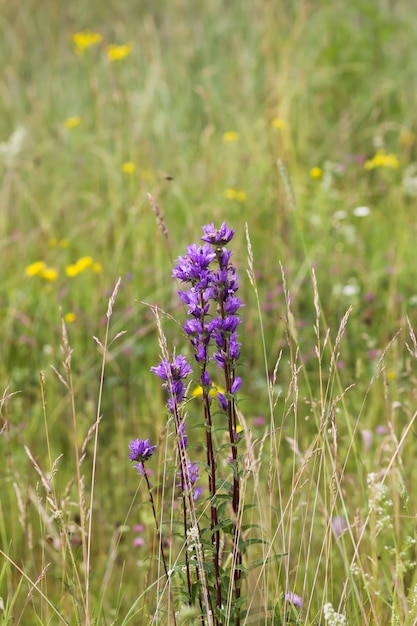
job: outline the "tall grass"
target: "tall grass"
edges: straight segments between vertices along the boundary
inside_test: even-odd
[[[197,614],[179,605],[174,580],[167,584],[145,482],[128,464],[128,442],[138,436],[158,443],[158,455],[149,462],[157,515],[169,568],[177,567],[186,544],[177,536],[175,479],[169,474],[174,449],[164,406],[166,398],[149,370],[159,359],[158,328],[151,307],[157,307],[167,345],[179,353],[188,347],[181,328],[185,315],[170,276],[174,259],[199,237],[203,223],[226,221],[236,232],[232,256],[240,277],[243,385],[238,405],[245,473],[241,492],[248,549],[244,556],[246,612],[241,624],[337,624],[329,604],[351,624],[413,624],[417,621],[415,535],[416,276],[415,253],[416,141],[415,86],[416,61],[411,49],[417,28],[412,2],[276,2],[230,3],[219,0],[203,2],[69,3],[27,1],[22,4],[0,2],[0,57],[3,61],[0,95],[0,256],[2,263],[0,306],[1,453],[4,460],[0,474],[0,613],[5,624],[134,624],[195,622]],[[102,38],[77,55],[72,36],[89,29]],[[109,60],[108,44],[133,44],[124,59]],[[197,400],[189,400],[189,415],[197,415]],[[38,260],[45,265],[32,275],[29,269]],[[119,275],[121,281],[115,301],[112,295]],[[200,444],[197,430],[189,436]]]

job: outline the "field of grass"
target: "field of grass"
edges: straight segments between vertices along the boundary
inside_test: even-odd
[[[412,0],[276,0],[186,2],[181,0],[0,1],[0,256],[1,260],[0,311],[0,623],[21,625],[202,624],[412,625],[417,623],[417,423],[417,262],[417,165],[416,58],[417,21]],[[202,225],[225,222],[236,232],[229,245],[239,278],[241,355],[237,369],[244,382],[236,395],[242,438],[239,443],[241,494],[238,523],[230,507],[219,505],[220,517],[238,524],[244,541],[240,617],[233,613],[232,581],[227,589],[224,614],[211,616],[183,599],[185,538],[177,524],[181,503],[177,493],[175,432],[167,417],[166,394],[150,369],[161,361],[158,314],[169,351],[194,360],[183,326],[187,312],[171,274],[177,257],[202,236]],[[161,536],[156,532],[146,481],[128,460],[130,440],[147,439],[158,448],[147,464]],[[205,468],[196,373],[190,377],[185,407],[191,424],[189,447]],[[218,474],[231,481],[231,471],[222,430],[213,433]],[[211,497],[203,474],[201,498],[191,507],[204,526]],[[233,578],[227,537],[220,560]],[[162,568],[161,545],[168,560],[169,584]]]

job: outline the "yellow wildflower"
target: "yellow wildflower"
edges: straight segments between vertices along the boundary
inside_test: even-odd
[[[285,126],[285,122],[281,118],[275,117],[272,122],[272,126],[276,129],[280,130],[284,128]]]
[[[36,275],[39,275],[46,267],[46,263],[42,261],[38,261],[29,265],[25,268],[25,272],[27,276],[32,277]]]
[[[58,272],[56,269],[47,267],[43,269],[42,269],[39,275],[46,280],[52,282],[57,280],[58,276]]]
[[[80,55],[83,54],[86,49],[94,45],[101,43],[103,37],[98,33],[87,31],[73,33],[72,40],[75,46],[75,52]]]
[[[132,174],[135,172],[136,168],[136,167],[135,163],[131,162],[124,162],[121,167],[122,171],[123,172],[127,174]]]
[[[240,136],[238,132],[234,131],[228,131],[223,134],[223,142],[227,143],[229,142],[233,142],[239,140]]]
[[[81,123],[81,118],[77,116],[74,116],[67,118],[64,122],[65,127],[68,129],[72,129],[78,127]]]
[[[102,272],[102,267],[101,263],[97,262],[96,262],[92,265],[92,269],[94,273],[98,274]]]
[[[67,266],[65,270],[68,277],[73,277],[77,276],[80,272],[80,271],[76,264],[71,264]]]
[[[379,149],[372,159],[365,161],[364,165],[365,169],[370,170],[380,167],[388,167],[394,169],[398,169],[399,165],[399,161],[395,154],[391,153],[386,153],[384,149]]]
[[[246,201],[247,197],[246,191],[230,188],[229,188],[225,190],[224,195],[227,199],[231,200],[235,200],[242,203]]]
[[[92,256],[85,256],[77,260],[75,264],[67,265],[65,270],[68,277],[74,277],[91,267],[92,267],[94,271],[94,262]]]
[[[231,200],[235,200],[237,197],[237,192],[236,190],[232,188],[229,188],[225,190],[224,195],[227,199]]]
[[[131,52],[132,48],[132,44],[128,43],[128,44],[119,45],[113,44],[107,46],[106,51],[108,59],[111,61],[124,60]]]
[[[391,370],[387,372],[387,379],[390,381],[395,381],[397,378],[397,376],[396,372]]]
[[[58,246],[62,248],[67,248],[69,244],[68,240],[66,239],[59,240],[59,241],[55,238],[51,238],[48,243],[49,247],[51,248],[55,248]]]
[[[323,172],[321,168],[319,167],[312,167],[310,171],[310,177],[314,179],[317,179],[321,177]]]
[[[90,256],[85,256],[77,260],[76,265],[77,267],[79,272],[82,272],[93,265],[93,258]]]
[[[73,323],[76,319],[76,314],[72,312],[69,312],[65,314],[64,317],[65,322],[69,323]]]
[[[212,397],[217,397],[218,392],[219,393],[225,393],[225,391],[222,387],[213,385],[210,391],[209,392],[209,396]],[[192,397],[202,397],[203,395],[203,390],[202,386],[198,385],[193,391],[192,393]]]

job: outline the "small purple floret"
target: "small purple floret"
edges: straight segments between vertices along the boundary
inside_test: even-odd
[[[240,388],[242,384],[242,378],[240,377],[236,377],[232,385],[231,389],[231,393],[236,393]]]
[[[285,600],[286,602],[290,602],[296,607],[301,610],[303,605],[302,598],[296,594],[292,592],[288,592],[290,593],[285,593]]]
[[[214,224],[209,224],[203,227],[204,236],[200,239],[210,244],[222,246],[230,242],[234,235],[234,231],[228,228],[226,222],[224,222],[219,229],[215,229]]]

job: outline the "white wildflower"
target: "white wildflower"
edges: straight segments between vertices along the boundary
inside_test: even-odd
[[[354,207],[353,212],[354,216],[359,217],[365,217],[369,215],[370,213],[370,208],[366,206],[359,206],[355,208]]]
[[[346,619],[344,615],[336,612],[333,607],[331,603],[326,603],[323,608],[324,616],[325,621],[328,626],[346,626]]]

